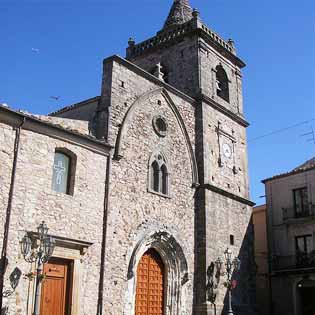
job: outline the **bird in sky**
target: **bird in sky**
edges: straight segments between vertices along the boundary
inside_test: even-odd
[[[38,53],[41,51],[37,48],[33,48],[30,50],[34,53]]]
[[[50,96],[51,99],[58,100],[60,99],[60,96]]]

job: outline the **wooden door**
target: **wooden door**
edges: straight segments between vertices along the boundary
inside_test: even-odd
[[[138,265],[137,270],[136,304],[135,315],[164,315],[164,289],[165,285],[164,281],[165,277],[164,272],[164,265],[162,260],[158,253],[155,250],[151,249],[142,256],[142,257]]]
[[[45,264],[43,272],[46,276],[42,283],[41,304],[41,308],[40,315],[69,315],[70,300],[70,284],[68,279],[70,279],[70,267],[69,262],[61,260],[55,260]]]

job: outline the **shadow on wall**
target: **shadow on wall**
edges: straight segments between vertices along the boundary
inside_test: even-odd
[[[257,267],[255,262],[254,253],[254,228],[253,224],[252,217],[247,227],[245,236],[242,242],[238,257],[241,261],[241,266],[239,271],[233,273],[232,280],[235,280],[236,287],[232,290],[232,304],[233,310],[235,315],[250,315],[257,314],[256,303],[256,277]],[[227,311],[228,305],[228,294],[226,294],[224,300],[224,308],[223,315]]]
[[[202,311],[198,308],[207,300],[206,293],[206,287],[207,285],[206,280],[207,269],[205,252],[206,254],[206,244],[204,236],[206,233],[204,199],[205,201],[205,193],[204,189],[197,189],[195,195],[195,209],[197,209],[195,213],[195,224],[194,231],[195,235],[194,254],[194,281],[193,304],[193,314],[206,314],[205,310]]]
[[[18,268],[16,267],[12,272],[9,277],[9,278],[11,289],[8,289],[4,290],[3,295],[3,297],[8,297],[12,295],[17,287],[20,281],[22,275],[22,271]],[[3,307],[1,310],[1,315],[8,315],[9,313],[8,307]]]

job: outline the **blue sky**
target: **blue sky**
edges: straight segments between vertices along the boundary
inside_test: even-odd
[[[236,43],[238,54],[248,64],[244,71],[244,101],[246,117],[252,124],[248,129],[251,190],[251,198],[258,203],[263,203],[264,188],[260,180],[291,169],[315,155],[315,144],[300,136],[315,127],[315,108],[315,3],[311,0],[294,1],[290,0],[238,1],[224,0],[191,0],[191,5],[199,9],[203,20],[211,28],[226,38],[233,38]],[[0,0],[1,17],[0,22],[1,54],[0,65],[0,102],[4,102],[13,107],[44,114],[66,105],[100,94],[102,59],[115,53],[124,56],[128,38],[132,36],[141,41],[155,34],[161,28],[173,0],[141,0],[135,1],[119,0]],[[250,140],[268,133],[304,121],[310,121],[295,128],[267,137],[252,141]],[[49,96],[60,96],[60,101],[53,100]],[[38,53],[31,48],[39,49]]]

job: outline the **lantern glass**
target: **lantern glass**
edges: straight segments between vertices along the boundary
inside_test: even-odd
[[[225,259],[228,261],[230,261],[232,257],[232,252],[228,247],[224,253],[225,257]]]
[[[29,236],[26,234],[23,238],[21,242],[21,250],[22,254],[24,257],[28,255],[29,255],[29,254],[31,250],[32,242]]]
[[[43,244],[44,252],[47,257],[51,257],[53,253],[55,246],[55,241],[50,235],[49,237],[45,237],[43,241]]]
[[[38,230],[39,237],[40,239],[44,239],[48,232],[48,228],[45,222],[44,221],[38,226],[37,230]]]
[[[221,270],[223,265],[223,262],[221,258],[219,257],[215,262],[215,264],[218,270]]]
[[[234,267],[235,271],[239,271],[241,266],[241,262],[240,259],[236,258],[235,258],[233,262]]]

